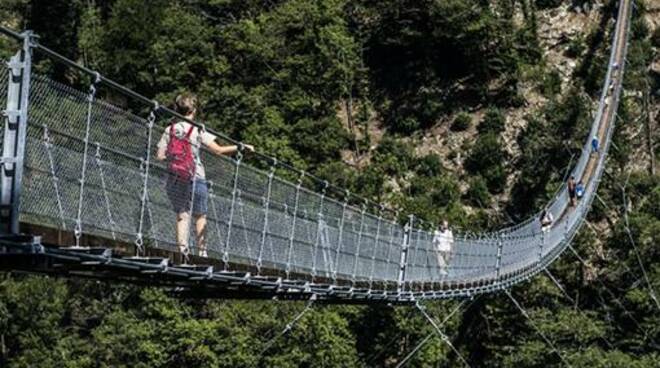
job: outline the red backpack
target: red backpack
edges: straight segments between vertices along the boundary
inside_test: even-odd
[[[178,138],[175,133],[174,124],[170,125],[170,137],[166,154],[169,160],[169,172],[176,175],[178,179],[185,180],[191,180],[193,176],[195,168],[195,164],[190,139],[194,126],[191,126],[184,138]]]

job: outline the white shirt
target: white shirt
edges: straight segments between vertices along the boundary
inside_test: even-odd
[[[453,235],[452,230],[448,229],[444,231],[439,230],[435,230],[433,239],[432,241],[437,251],[447,252],[451,251],[453,240]]]
[[[190,137],[192,151],[196,165],[195,172],[195,178],[205,180],[205,170],[200,158],[200,145],[208,145],[218,137],[208,132],[201,133],[201,129],[193,126],[189,122],[181,121],[167,127],[163,133],[157,145],[158,150],[166,150],[170,140],[170,132],[172,127],[174,127],[174,133],[176,137],[181,138],[185,137],[191,127],[193,127]]]
[[[551,225],[554,219],[552,214],[551,212],[547,212],[545,216],[543,218],[543,222],[549,225]]]

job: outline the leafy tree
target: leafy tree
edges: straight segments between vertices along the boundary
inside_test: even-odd
[[[481,175],[485,181],[490,191],[494,193],[500,193],[504,188],[507,175],[505,165],[509,155],[504,151],[499,137],[495,134],[490,132],[479,136],[473,147],[465,163],[466,169],[472,173]]]

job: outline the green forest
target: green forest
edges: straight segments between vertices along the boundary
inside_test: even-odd
[[[403,222],[410,213],[432,224],[444,219],[461,232],[490,231],[522,221],[543,207],[561,184],[585,142],[605,74],[618,1],[605,0],[1,0],[0,24],[19,30],[30,29],[40,36],[38,42],[150,98],[166,101],[187,90],[201,99],[202,118],[211,128],[352,192],[395,209]],[[660,106],[660,21],[660,6],[652,0],[637,0],[615,137],[603,180],[585,225],[571,245],[578,255],[568,251],[548,269],[563,289],[544,273],[510,290],[529,314],[524,316],[504,293],[488,294],[462,302],[451,300],[422,303],[438,322],[448,317],[445,342],[414,306],[315,304],[289,329],[286,324],[307,306],[301,301],[178,299],[169,289],[0,272],[0,367],[397,367],[461,367],[463,357],[471,367],[660,367],[660,208],[660,179],[654,159],[660,152],[658,123]],[[35,71],[85,89],[90,79],[65,66],[36,55]],[[124,97],[106,89],[99,91],[103,98],[127,109],[140,110]],[[7,60],[19,47],[15,41],[0,36],[0,59]],[[405,359],[424,338],[427,342]]]

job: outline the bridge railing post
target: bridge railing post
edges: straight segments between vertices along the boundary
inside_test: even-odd
[[[20,51],[10,59],[9,68],[7,103],[4,112],[5,118],[2,155],[0,159],[0,235],[17,235],[19,231],[19,221],[20,201],[25,155],[25,148],[28,118],[28,112],[32,56],[32,47],[35,35],[30,31],[25,31],[23,35],[23,45]]]
[[[408,255],[408,249],[410,244],[413,226],[414,219],[414,215],[409,215],[409,219],[407,223],[404,228],[403,244],[401,245],[399,274],[398,276],[397,293],[400,295],[403,289],[404,284],[406,276],[406,267]]]

